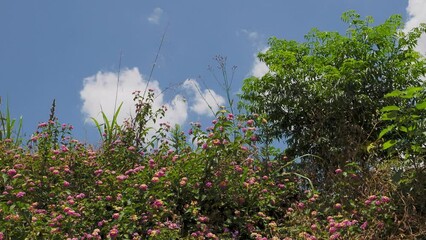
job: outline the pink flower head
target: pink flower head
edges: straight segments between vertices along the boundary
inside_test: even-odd
[[[335,207],[335,209],[339,210],[343,207],[342,206],[340,203],[336,203],[334,207]]]
[[[64,145],[61,146],[61,151],[63,152],[67,152],[70,150]]]
[[[368,222],[366,221],[359,227],[363,230],[365,230],[368,226]]]
[[[382,203],[386,203],[390,202],[390,198],[386,196],[382,196],[381,199]]]
[[[124,181],[125,180],[130,176],[126,175],[120,175],[115,178],[119,181]]]
[[[120,215],[118,214],[120,213],[114,213],[112,216],[113,219],[118,219]]]
[[[343,170],[339,168],[334,171],[336,172],[334,173],[339,174],[343,172]]]
[[[117,237],[119,232],[118,233],[118,229],[116,228],[112,228],[109,233],[110,237],[113,238]]]
[[[42,128],[47,126],[49,124],[45,122],[38,124],[38,128]]]
[[[153,202],[152,207],[156,209],[161,208],[164,204],[162,200],[157,199]]]
[[[9,169],[7,172],[7,173],[10,177],[14,177],[12,176],[16,175],[17,171],[14,169]]]
[[[145,191],[149,188],[148,187],[146,184],[141,184],[139,187],[140,190]]]
[[[17,198],[21,198],[27,193],[23,192],[18,192],[16,195]]]
[[[159,178],[157,177],[153,177],[151,180],[151,182],[155,183],[159,182]]]
[[[376,195],[372,195],[368,197],[368,200],[373,201],[377,199],[377,196]]]
[[[64,181],[63,184],[64,187],[69,187],[70,185],[71,184],[67,181]]]
[[[211,188],[212,187],[212,183],[211,182],[208,182],[204,185],[208,188]]]
[[[252,126],[254,124],[254,120],[251,119],[247,121],[247,125],[250,126]]]

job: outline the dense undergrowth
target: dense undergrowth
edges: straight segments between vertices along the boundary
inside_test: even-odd
[[[72,138],[72,126],[59,123],[54,114],[54,105],[48,121],[41,123],[25,147],[19,146],[11,137],[0,140],[0,168],[2,177],[0,183],[0,239],[271,239],[360,239],[413,238],[424,229],[424,224],[416,226],[418,216],[404,216],[397,211],[399,202],[397,192],[384,171],[378,169],[367,174],[359,172],[356,164],[348,164],[342,169],[335,169],[331,180],[335,182],[333,192],[316,191],[310,179],[293,169],[299,159],[288,159],[276,149],[264,149],[263,145],[258,143],[258,128],[268,120],[256,114],[245,116],[234,116],[223,107],[217,114],[211,125],[205,128],[194,122],[189,132],[184,134],[179,127],[172,128],[166,123],[148,138],[149,130],[146,123],[164,114],[164,110],[154,111],[152,107],[152,92],[145,101],[137,92],[134,99],[138,105],[136,117],[120,126],[116,123],[104,128],[102,146],[97,150]],[[266,150],[269,155],[269,161],[263,160]]]

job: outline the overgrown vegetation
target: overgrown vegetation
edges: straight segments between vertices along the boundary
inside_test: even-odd
[[[7,107],[5,115],[0,110],[0,239],[311,239],[422,239],[426,237],[425,200],[425,130],[426,88],[420,78],[425,75],[425,60],[413,48],[420,34],[426,30],[424,25],[408,33],[400,32],[401,18],[393,16],[383,24],[372,28],[372,19],[362,20],[354,11],[343,14],[343,20],[350,25],[346,36],[312,30],[304,43],[271,38],[269,51],[259,55],[272,71],[260,79],[252,78],[245,80],[242,96],[246,114],[236,114],[232,108],[233,101],[228,93],[229,109],[221,107],[209,127],[193,122],[187,134],[178,126],[171,126],[161,119],[167,113],[165,108],[153,109],[154,92],[141,95],[137,90],[134,94],[136,109],[134,116],[121,125],[116,122],[119,108],[110,121],[104,114],[104,124],[96,123],[103,143],[99,150],[72,138],[72,125],[58,123],[53,102],[49,120],[40,124],[25,146],[20,145],[20,123],[17,129]],[[271,142],[284,136],[290,147],[285,151],[272,147]],[[160,122],[160,129],[150,129],[148,122]],[[225,89],[229,90],[230,82],[225,82]]]

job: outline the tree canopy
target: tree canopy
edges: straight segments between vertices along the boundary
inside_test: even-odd
[[[395,89],[404,89],[408,87],[421,85],[426,72],[426,61],[414,48],[420,35],[426,32],[426,24],[407,32],[402,32],[403,21],[400,15],[393,15],[382,24],[373,26],[373,18],[369,17],[362,19],[354,10],[342,14],[342,19],[348,26],[346,33],[330,32],[313,29],[305,36],[306,42],[300,42],[272,37],[269,41],[269,49],[264,53],[259,53],[258,58],[269,66],[269,72],[261,78],[251,77],[244,81],[241,97],[247,110],[266,115],[269,121],[268,129],[263,129],[267,136],[279,139],[285,138],[288,145],[286,154],[292,157],[310,153],[322,158],[305,159],[302,163],[307,163],[319,178],[325,178],[328,172],[354,160],[365,168],[370,167],[367,161],[366,150],[368,145],[376,139],[383,127],[380,121],[380,109],[385,106],[395,104],[396,99],[384,98],[385,95]]]

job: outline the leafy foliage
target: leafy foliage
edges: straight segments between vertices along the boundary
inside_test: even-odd
[[[418,85],[422,76],[426,74],[426,61],[413,49],[421,33],[426,32],[426,26],[422,25],[408,33],[401,32],[402,21],[399,15],[392,16],[382,24],[372,27],[373,20],[369,16],[364,20],[356,13],[352,11],[343,14],[342,20],[349,25],[345,36],[335,32],[324,32],[314,29],[306,36],[306,42],[298,42],[272,37],[269,41],[270,49],[265,53],[259,53],[259,59],[267,64],[271,71],[261,78],[251,77],[244,81],[242,97],[246,110],[267,115],[270,125],[263,131],[274,138],[285,138],[288,144],[287,155],[291,157],[299,156],[307,153],[320,156],[322,160],[313,158],[302,160],[301,165],[321,182],[325,181],[335,168],[342,167],[349,162],[358,162],[363,170],[372,167],[365,146],[374,141],[383,128],[380,123],[380,109],[389,105],[394,105],[400,100],[383,97],[390,91]]]
[[[395,105],[383,107],[382,110],[381,120],[387,123],[387,127],[382,130],[379,135],[379,140],[382,140],[382,148],[387,151],[390,158],[394,164],[393,169],[394,174],[393,178],[404,192],[414,198],[414,206],[421,212],[426,213],[426,206],[424,200],[426,192],[426,94],[425,85],[417,87],[410,87],[404,90],[395,90],[387,94],[385,98],[395,98],[399,100],[398,106]]]

